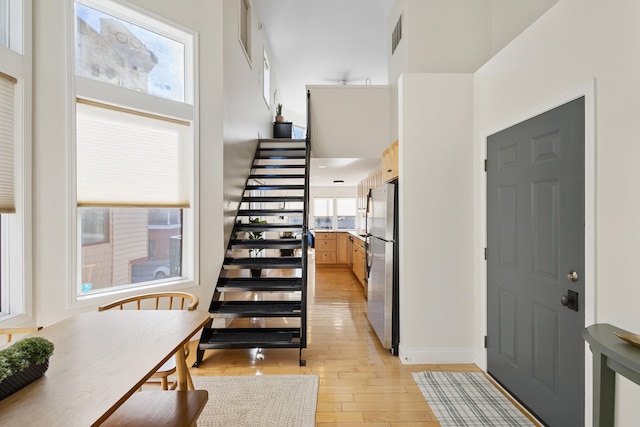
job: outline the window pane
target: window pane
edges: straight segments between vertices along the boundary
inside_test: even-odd
[[[15,105],[14,101],[15,93],[15,81],[0,74],[0,212],[9,213],[15,213],[15,187],[14,164],[14,157],[15,149],[14,144],[15,136],[14,132],[15,122]]]
[[[9,47],[9,32],[10,28],[9,13],[9,0],[0,0],[0,45],[7,47]]]
[[[333,199],[329,198],[314,198],[314,215],[317,216],[329,216],[329,217],[333,215]]]
[[[23,49],[22,44],[23,34],[23,9],[22,0],[0,0],[0,45],[8,48],[19,54],[23,54]]]
[[[83,247],[81,255],[82,277],[79,294],[96,293],[107,290],[137,286],[141,283],[172,277],[180,277],[182,268],[182,209],[139,209],[135,208],[113,209],[80,208]],[[97,242],[100,232],[107,235],[107,239]],[[84,242],[92,239],[96,242],[85,246]],[[152,221],[158,222],[159,218],[162,224],[152,224]]]
[[[270,104],[270,68],[266,52],[265,50],[263,61],[263,96],[268,107]]]
[[[247,57],[247,58],[251,64],[251,8],[250,4],[248,0],[240,0],[240,41]]]
[[[356,226],[356,198],[336,198],[337,229],[350,230],[355,230]]]
[[[82,246],[104,243],[109,242],[109,209],[104,209],[89,208],[81,210],[81,219],[82,229],[81,233],[82,239]]]
[[[314,206],[314,219],[313,221],[315,230],[328,229],[333,229],[332,221],[333,222],[333,198],[314,198],[313,202]]]
[[[185,102],[185,45],[177,41],[79,3],[76,3],[76,74],[80,76],[180,102]]]

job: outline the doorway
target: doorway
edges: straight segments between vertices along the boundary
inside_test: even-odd
[[[582,97],[492,135],[487,140],[487,371],[535,414],[550,425],[584,426],[585,354],[581,332],[584,327],[585,287],[585,98]]]

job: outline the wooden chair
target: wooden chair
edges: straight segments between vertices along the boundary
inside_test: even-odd
[[[25,335],[33,333],[43,329],[42,325],[35,327],[26,327],[4,328],[0,328],[0,335],[6,336],[6,342],[8,343],[12,341],[13,335]]]
[[[196,310],[199,303],[198,297],[192,294],[183,292],[159,292],[155,293],[142,294],[117,300],[105,305],[98,307],[99,311],[109,310],[117,307],[121,310],[131,309],[138,310]],[[175,389],[177,385],[177,381],[169,384],[168,377],[176,373],[176,362],[174,356],[161,366],[151,378],[160,380],[160,383],[163,390]],[[193,382],[187,370],[187,375],[188,389],[194,390]],[[189,344],[184,345],[185,359],[189,354]],[[150,383],[158,381],[149,380]]]

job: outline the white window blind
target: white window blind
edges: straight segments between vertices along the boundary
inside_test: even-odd
[[[78,99],[76,106],[77,137],[77,203],[79,207],[165,207],[188,208],[190,204],[191,172],[191,134],[190,123],[108,106]]]
[[[15,213],[15,192],[14,169],[14,125],[15,127],[14,111],[15,105],[14,100],[16,79],[0,73],[0,213]]]

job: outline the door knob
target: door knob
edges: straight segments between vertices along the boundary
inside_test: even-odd
[[[567,279],[571,282],[577,282],[579,279],[579,275],[576,271],[572,270],[570,270],[567,274]]]
[[[567,295],[562,295],[561,298],[561,305],[566,306],[570,305],[569,304],[569,299]]]

